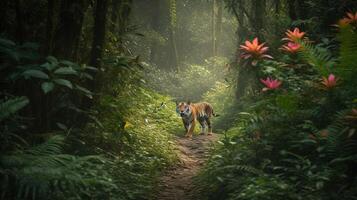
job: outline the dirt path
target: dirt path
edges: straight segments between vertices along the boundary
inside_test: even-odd
[[[209,153],[209,149],[213,146],[211,142],[217,141],[218,137],[217,133],[210,136],[202,135],[195,136],[191,139],[183,138],[177,138],[176,141],[177,147],[177,151],[179,158],[179,163],[175,166],[167,170],[161,178],[157,197],[154,199],[161,200],[189,200],[193,199],[192,194],[192,179],[198,172],[204,163]]]

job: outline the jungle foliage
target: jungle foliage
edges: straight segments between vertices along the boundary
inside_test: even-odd
[[[353,12],[336,16],[335,20],[329,24],[328,28],[320,21],[309,18],[303,19],[314,23],[301,26],[305,32],[295,29],[286,32],[286,38],[282,41],[269,41],[266,35],[254,35],[260,38],[267,38],[268,44],[285,43],[280,52],[275,50],[273,45],[268,51],[262,46],[253,46],[260,43],[251,42],[248,38],[241,48],[242,56],[237,63],[240,74],[244,73],[244,77],[237,76],[246,80],[254,80],[245,84],[245,90],[236,92],[237,100],[231,104],[231,110],[235,109],[230,115],[234,116],[233,125],[225,132],[224,136],[217,146],[204,170],[197,178],[197,184],[201,190],[200,199],[356,199],[356,174],[353,170],[356,166],[356,159],[355,155],[357,151],[356,132],[356,78],[351,74],[356,74],[356,56],[349,56],[356,51],[356,21],[352,18]],[[307,11],[316,9],[316,2],[306,1]],[[273,59],[266,59],[263,55],[273,55]],[[301,21],[293,21],[292,27],[296,26]],[[232,9],[238,9],[234,3]],[[283,33],[277,36],[285,37]],[[324,38],[317,38],[321,34]]]
[[[182,121],[175,112],[175,101],[206,101],[212,104],[219,117],[213,119],[213,130],[222,135],[207,163],[194,181],[197,199],[311,199],[315,200],[357,199],[356,162],[357,142],[356,138],[357,110],[357,28],[356,1],[312,0],[103,0],[1,0],[0,8],[0,199],[151,199],[161,172],[177,162],[174,137],[183,135]]]

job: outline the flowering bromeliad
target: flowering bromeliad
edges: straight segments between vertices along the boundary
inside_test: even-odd
[[[282,83],[282,82],[276,79],[273,79],[269,77],[267,78],[264,80],[265,79],[260,79],[260,80],[266,87],[261,90],[263,91],[274,90],[278,88],[279,88]]]
[[[322,78],[322,82],[321,82],[325,87],[326,89],[330,89],[336,86],[337,84],[338,78],[336,78],[334,74],[330,74],[327,78],[325,77]]]
[[[292,42],[288,42],[287,44],[282,46],[280,49],[287,52],[292,53],[296,53],[301,49],[301,45],[297,43]]]
[[[299,28],[295,28],[293,31],[289,30],[287,30],[286,35],[288,37],[282,39],[285,40],[293,42],[296,42],[301,39],[302,39],[305,34],[305,32],[301,32]]]
[[[357,24],[357,12],[353,14],[354,13],[347,12],[346,14],[347,16],[339,20],[338,24],[336,25],[339,27],[343,27],[341,28],[345,27],[350,24]]]
[[[347,13],[347,17],[343,18],[346,19],[347,22],[351,24],[352,23],[357,23],[357,12],[353,14],[354,13],[347,12],[346,15]]]
[[[269,55],[264,53],[266,53],[268,49],[268,47],[263,46],[266,44],[264,43],[259,44],[258,38],[255,38],[252,42],[248,41],[245,41],[245,45],[240,45],[240,49],[244,51],[241,55],[242,58],[247,59],[252,58],[256,60],[264,58],[268,58],[272,59],[273,58]]]

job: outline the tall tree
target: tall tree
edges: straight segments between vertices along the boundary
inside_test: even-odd
[[[46,55],[50,54],[52,51],[52,44],[54,29],[54,21],[55,15],[54,17],[55,9],[55,0],[47,0],[47,10],[46,35],[46,45],[45,50],[44,50]]]
[[[176,33],[177,21],[176,4],[176,0],[170,0],[170,37],[170,41],[172,49],[172,57],[174,62],[174,66],[172,66],[172,69],[179,71],[179,63],[177,46],[176,41]]]
[[[61,5],[58,24],[56,32],[54,37],[53,54],[58,57],[67,59],[76,60],[77,56],[80,38],[83,23],[84,15],[88,7],[90,2],[87,0],[62,0]]]
[[[101,63],[105,41],[106,25],[106,21],[108,9],[109,0],[97,0],[95,5],[94,14],[94,20],[93,37],[92,46],[89,65],[99,68],[101,67]],[[99,87],[95,88],[95,82],[92,81],[90,85],[90,89],[94,91],[98,89],[99,89]]]
[[[217,5],[216,0],[213,0],[212,3],[212,22],[211,20],[212,24],[212,50],[213,56],[216,56],[217,51],[216,44],[216,15]]]
[[[222,28],[223,10],[223,4],[222,0],[216,0],[217,9],[216,26],[216,44],[215,55],[219,55],[219,47],[221,39],[222,33]]]

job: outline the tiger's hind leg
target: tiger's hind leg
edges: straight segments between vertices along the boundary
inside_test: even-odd
[[[208,135],[212,135],[212,126],[211,121],[209,117],[207,117],[205,121],[207,122],[208,128]]]
[[[201,128],[201,130],[200,135],[204,135],[205,134],[206,126],[205,118],[203,117],[199,117],[198,120],[200,124]]]

